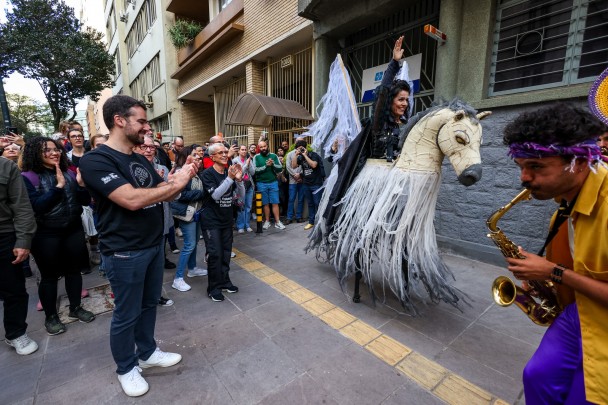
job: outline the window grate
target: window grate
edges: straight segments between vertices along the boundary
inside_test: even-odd
[[[497,20],[495,28],[489,89],[490,96],[520,92],[592,81],[600,74],[608,63],[608,2],[600,0],[520,0],[518,1],[502,1],[497,10]]]

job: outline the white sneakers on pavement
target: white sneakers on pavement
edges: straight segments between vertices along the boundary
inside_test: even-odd
[[[173,288],[179,291],[184,292],[189,291],[192,287],[186,283],[183,279],[184,278],[175,278],[171,288]]]
[[[245,232],[244,229],[238,229],[238,233],[241,234],[243,234]]]
[[[250,227],[249,226],[246,230],[248,233],[253,232],[253,229]]]
[[[135,367],[126,374],[117,376],[122,388],[126,395],[133,397],[144,395],[149,389],[149,385],[141,375],[142,369],[153,367],[169,367],[178,363],[182,360],[182,356],[176,353],[164,352],[157,347],[148,360],[139,360],[139,366]]]
[[[275,223],[275,228],[282,230],[285,229],[285,225],[280,221],[279,221]]]
[[[169,367],[174,365],[178,363],[182,360],[182,356],[178,353],[164,352],[158,346],[151,356],[146,360],[139,360],[139,367],[143,369],[154,367]]]
[[[36,351],[38,347],[37,343],[30,338],[29,338],[27,334],[23,334],[23,335],[17,338],[11,340],[5,339],[5,342],[10,346],[14,347],[18,355],[28,355]]]
[[[235,258],[236,257],[236,253],[233,251],[231,251],[231,255],[230,256],[231,258]]]
[[[269,221],[265,221],[263,225],[263,229],[266,230],[270,228],[270,223]]]
[[[142,370],[141,368],[136,366],[132,370],[127,373],[123,375],[117,375],[117,376],[122,388],[126,395],[133,397],[144,395],[149,389],[149,385],[144,378],[140,374]]]
[[[193,268],[195,269],[188,270],[187,275],[187,276],[191,278],[194,277],[203,276],[207,276],[208,274],[208,270],[203,268],[197,267]]]

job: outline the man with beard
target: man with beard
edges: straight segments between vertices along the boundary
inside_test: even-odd
[[[258,145],[260,152],[254,159],[256,184],[256,190],[262,194],[262,202],[265,221],[262,228],[267,230],[270,226],[270,207],[272,204],[272,211],[275,221],[275,226],[278,230],[286,228],[280,220],[279,211],[279,187],[277,178],[277,174],[282,171],[282,166],[278,158],[275,154],[269,152],[268,146],[265,141],[260,141]]]
[[[601,161],[600,149],[596,142],[599,136],[608,131],[607,127],[589,113],[564,103],[523,114],[504,129],[504,143],[509,146],[509,154],[520,169],[522,185],[531,191],[533,197],[540,200],[561,199],[560,208],[554,216],[546,243],[547,258],[519,249],[523,259],[507,258],[508,268],[518,280],[551,280],[554,284],[562,311],[548,328],[539,347],[526,366],[523,375],[525,398],[527,404],[567,404],[608,403],[608,389],[605,372],[608,368],[608,323],[608,250],[604,249],[608,242],[608,171]]]
[[[140,374],[141,369],[155,366],[168,367],[181,362],[181,354],[162,352],[157,346],[154,337],[157,305],[161,294],[164,261],[163,220],[162,201],[172,201],[196,173],[198,168],[192,163],[185,164],[167,183],[158,174],[146,158],[133,152],[133,147],[143,144],[145,135],[150,129],[144,104],[128,96],[118,95],[108,98],[103,107],[104,122],[110,131],[109,141],[82,157],[80,164],[81,173],[88,189],[96,201],[99,215],[100,247],[108,279],[115,297],[115,305],[110,332],[110,344],[113,357],[117,365],[118,378],[125,393],[130,396],[141,396],[149,390],[148,384]]]

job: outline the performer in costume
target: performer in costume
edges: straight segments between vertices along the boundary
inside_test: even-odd
[[[474,184],[481,176],[479,149],[481,137],[481,127],[478,122],[486,113],[475,116],[476,111],[459,100],[427,110],[405,125],[410,104],[407,81],[392,81],[403,53],[401,47],[403,38],[398,38],[393,49],[393,56],[378,90],[373,119],[364,121],[363,130],[350,143],[338,163],[337,178],[333,183],[328,179],[322,200],[326,202],[322,225],[317,224],[311,235],[307,250],[315,250],[318,258],[324,257],[332,264],[343,287],[350,276],[360,270],[374,298],[374,272],[378,272],[382,279],[382,293],[388,287],[410,313],[418,313],[413,297],[432,302],[445,301],[458,307],[465,296],[450,284],[451,273],[439,256],[433,222],[435,205],[441,181],[441,166],[444,156],[449,157],[461,182],[466,185]],[[402,153],[395,165],[390,162],[402,146]],[[319,121],[329,122],[323,110]],[[402,72],[407,74],[407,65],[403,65]]]
[[[507,258],[508,268],[518,280],[552,280],[557,287],[563,311],[553,322],[545,334],[539,347],[526,366],[523,375],[526,404],[608,404],[608,386],[605,381],[608,368],[608,323],[608,251],[604,248],[608,243],[608,171],[601,161],[600,147],[595,143],[598,136],[608,131],[608,127],[587,112],[565,104],[558,104],[537,111],[523,114],[504,129],[504,141],[509,147],[509,154],[520,168],[522,185],[530,190],[534,199],[545,200],[557,198],[562,200],[561,206],[571,210],[568,219],[557,225],[557,233],[549,241],[546,258],[519,249],[525,259]],[[555,213],[551,226],[556,223]]]
[[[603,123],[608,125],[608,67],[598,77],[593,84],[588,95],[588,101],[589,107],[596,117],[600,119]],[[598,138],[598,143],[604,156],[608,156],[608,132],[600,135]],[[608,161],[606,158],[604,160]]]

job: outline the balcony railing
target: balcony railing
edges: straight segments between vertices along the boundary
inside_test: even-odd
[[[237,19],[244,13],[244,4],[243,0],[234,0],[223,10],[198,34],[190,45],[178,51],[178,62],[179,68],[171,77],[178,80],[182,77],[202,60],[220,49],[227,43],[244,32],[244,25],[236,23]]]

